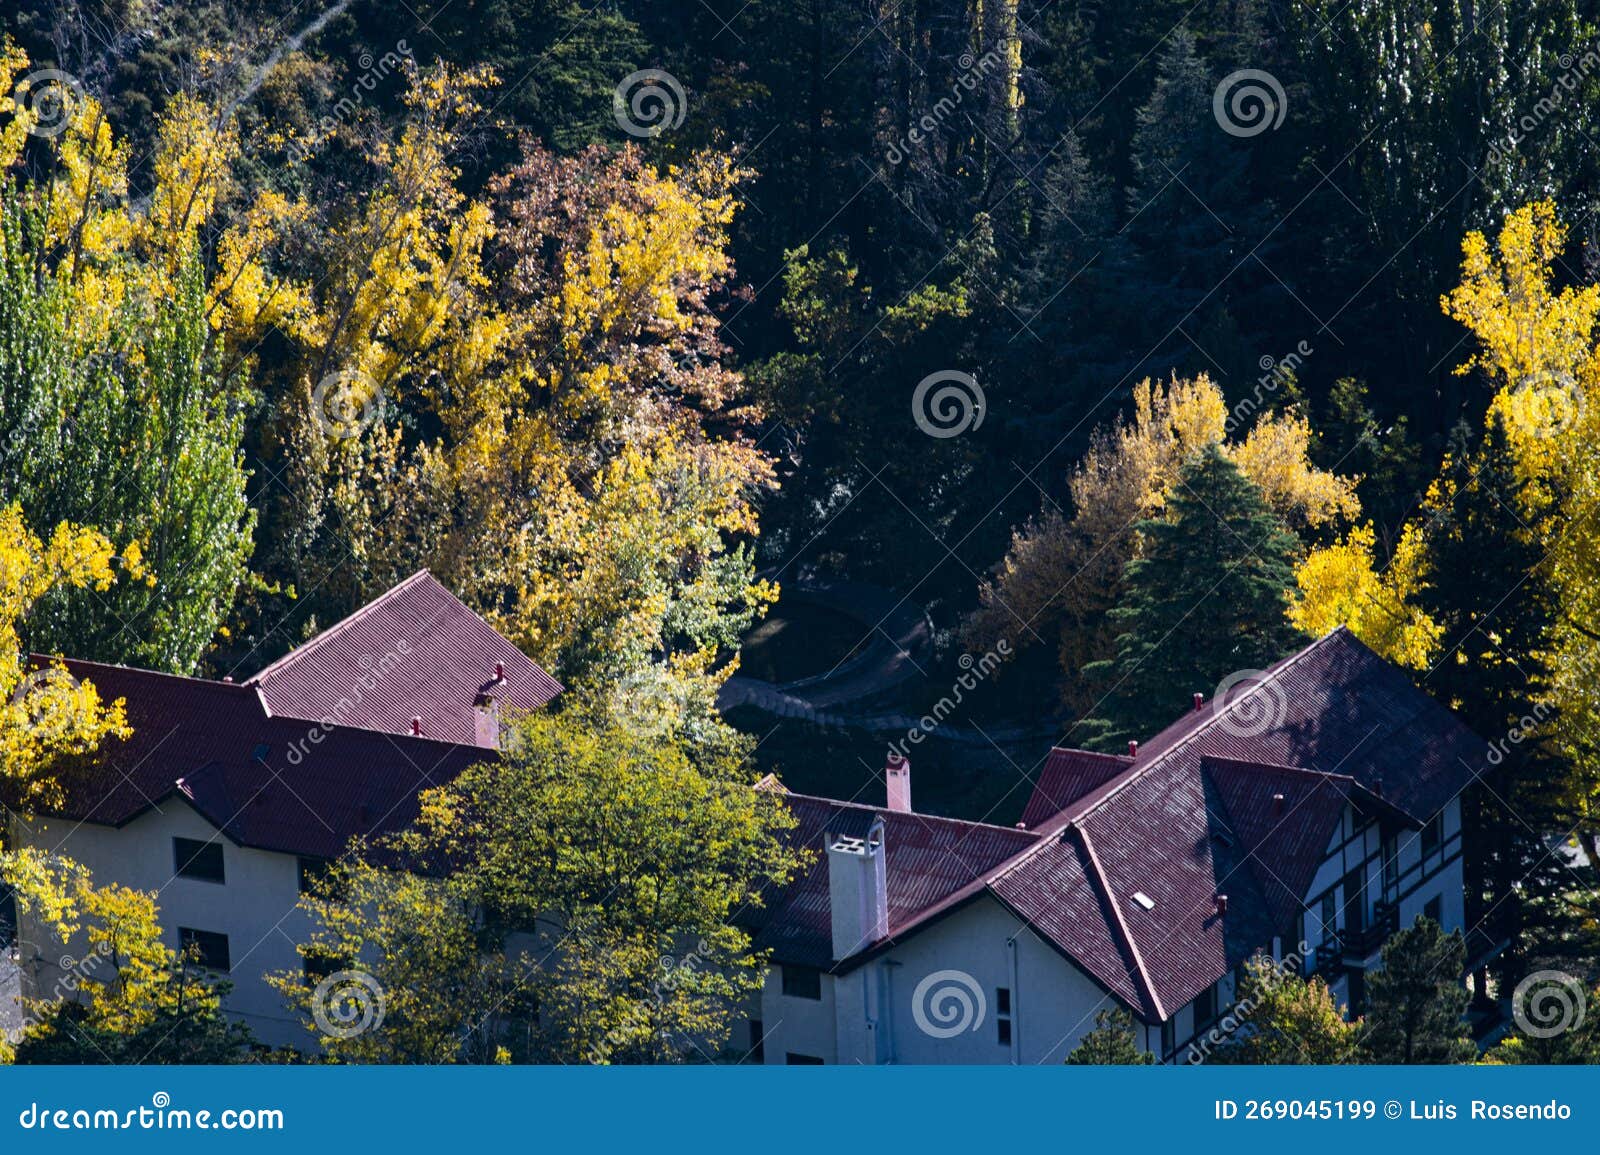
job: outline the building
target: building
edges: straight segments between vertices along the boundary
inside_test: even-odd
[[[1203,1058],[1243,962],[1260,951],[1328,978],[1339,998],[1356,1006],[1385,937],[1424,912],[1450,929],[1464,928],[1460,795],[1487,763],[1488,745],[1342,628],[1210,702],[1197,695],[1173,724],[1122,756],[1054,749],[1015,828],[916,813],[909,762],[890,758],[884,807],[785,794],[800,823],[789,836],[819,852],[812,867],[751,915],[750,931],[775,964],[747,1025],[751,1057],[770,1063],[1059,1063],[1108,1005],[1132,1011],[1142,1046],[1171,1062]],[[295,947],[308,936],[297,902],[305,880],[356,836],[400,830],[415,817],[418,791],[444,783],[497,748],[503,712],[541,709],[562,687],[427,574],[421,572],[243,683],[209,681],[71,660],[67,670],[125,703],[134,733],[69,770],[62,811],[12,826],[17,842],[56,850],[88,866],[96,878],[157,892],[170,946],[192,945],[235,985],[226,1005],[269,1044],[305,1042],[303,1026],[261,976],[302,966]],[[48,992],[62,972],[23,920],[21,969],[28,988]]]
[[[1215,1026],[1230,1006],[1241,964],[1259,951],[1328,980],[1339,1000],[1356,1007],[1386,936],[1422,913],[1465,931],[1460,794],[1487,765],[1488,746],[1398,671],[1340,628],[1210,703],[1197,694],[1179,719],[1123,757],[1062,748],[1051,752],[1019,827],[1009,828],[915,814],[910,805],[910,766],[891,756],[887,805],[881,808],[789,795],[801,823],[794,836],[821,851],[815,866],[762,911],[756,937],[775,963],[749,1027],[752,1056],[768,1063],[1046,1063],[1063,1061],[1104,1007],[1123,1006],[1135,1016],[1140,1046],[1170,1062],[1201,1061],[1216,1043]],[[1475,962],[1493,950],[1482,934],[1468,939]]]
[[[132,736],[103,743],[92,759],[64,768],[67,802],[59,812],[26,823],[12,818],[15,843],[47,848],[86,865],[98,882],[115,882],[157,893],[169,947],[197,944],[205,961],[234,984],[225,1005],[268,1044],[305,1044],[306,1029],[261,976],[303,966],[295,947],[309,931],[296,904],[305,881],[322,863],[340,854],[351,837],[400,830],[415,817],[419,791],[448,782],[473,761],[494,755],[502,713],[540,709],[561,690],[559,684],[423,571],[244,682],[211,681],[75,660],[65,663],[73,677],[91,681],[105,699],[124,698]],[[61,963],[23,917],[18,928],[24,991],[49,992],[62,978]]]

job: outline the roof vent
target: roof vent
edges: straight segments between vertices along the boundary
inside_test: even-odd
[[[494,669],[495,678],[498,682],[504,680],[504,666],[502,662],[496,662]]]
[[[1193,709],[1196,713],[1202,711],[1204,702],[1204,695],[1200,692],[1193,693]]]
[[[263,742],[256,745],[252,753],[252,760],[258,762],[265,763],[270,751],[270,744]]]
[[[1128,754],[1129,758],[1137,758],[1138,744],[1137,740],[1129,740],[1128,745]]]
[[[1376,797],[1383,798],[1383,777],[1380,775],[1374,778],[1372,782],[1371,791]]]
[[[1026,823],[1020,821],[1015,824],[1015,828],[1021,830],[1025,830],[1028,828]]]
[[[1225,894],[1218,894],[1215,899],[1216,915],[1221,916],[1227,915],[1228,910],[1228,896]]]
[[[1142,891],[1138,891],[1133,894],[1133,900],[1145,910],[1153,910],[1155,906],[1155,901]]]
[[[413,736],[422,736],[422,720],[420,716],[415,716],[411,721],[411,732]]]
[[[1285,798],[1282,793],[1275,793],[1272,797],[1273,816],[1280,816],[1284,813]]]

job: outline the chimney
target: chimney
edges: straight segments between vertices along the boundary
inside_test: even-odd
[[[1272,796],[1273,812],[1274,816],[1279,816],[1283,815],[1285,799],[1283,793],[1276,793]]]
[[[1137,740],[1129,740],[1128,745],[1128,758],[1137,758],[1138,744]]]
[[[503,663],[496,662],[494,679],[484,685],[480,690],[474,703],[475,721],[474,743],[480,748],[495,749],[500,746],[501,726],[499,699],[504,683]]]
[[[1218,893],[1215,898],[1216,914],[1219,916],[1226,916],[1228,909],[1228,896],[1224,893]]]
[[[912,813],[910,769],[909,759],[891,749],[886,759],[885,774],[887,789],[887,806],[889,810],[904,813]]]
[[[1371,791],[1376,797],[1383,798],[1383,779],[1381,775],[1374,777],[1372,782]]]
[[[832,950],[835,959],[845,959],[888,935],[887,892],[883,820],[878,816],[864,838],[832,833],[826,835]]]
[[[411,732],[413,736],[422,736],[422,720],[420,716],[415,716],[411,721]]]
[[[1204,694],[1196,691],[1193,695],[1193,710],[1198,713],[1202,711],[1204,702]]]

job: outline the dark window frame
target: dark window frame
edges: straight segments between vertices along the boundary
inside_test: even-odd
[[[1427,858],[1441,852],[1444,842],[1442,812],[1436,814],[1425,823],[1420,833],[1421,857],[1425,866]]]
[[[220,841],[173,837],[174,872],[176,877],[222,885],[226,885],[226,871],[224,850]],[[215,877],[205,866],[196,866],[203,858],[209,861],[215,857]]]
[[[812,1001],[821,1001],[821,970],[816,968],[791,966],[784,963],[781,967],[781,991],[784,996]]]
[[[220,973],[231,973],[231,948],[229,936],[225,933],[180,926],[178,930],[180,950],[186,954],[191,944],[199,949],[199,965],[208,970]],[[223,961],[221,965],[216,962],[213,948],[219,947]]]
[[[826,1065],[824,1060],[820,1057],[796,1052],[785,1052],[785,1065]]]

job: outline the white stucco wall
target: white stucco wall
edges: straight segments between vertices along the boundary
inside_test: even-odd
[[[829,1062],[953,1064],[1060,1063],[1094,1025],[1096,1011],[1117,1004],[1100,987],[987,894],[867,964],[841,976],[823,975],[820,1001],[783,997],[777,968],[770,973],[762,998],[765,1062],[782,1064],[788,1052],[818,1056]],[[912,1002],[920,982],[941,971],[960,971],[983,996],[983,1011],[975,1026],[950,1037],[936,1037],[919,1027]],[[999,1042],[998,989],[1011,991],[1011,1043]],[[934,1015],[924,1015],[936,1030],[943,1026]]]
[[[87,867],[98,884],[113,882],[156,893],[166,945],[179,949],[179,926],[227,934],[232,970],[226,977],[234,986],[223,1006],[240,1017],[264,1044],[308,1046],[312,1037],[261,976],[268,972],[303,968],[295,945],[309,937],[309,920],[295,907],[299,896],[298,859],[294,856],[236,846],[184,802],[171,798],[120,829],[84,823],[34,821],[26,843],[61,853]],[[82,959],[85,945],[80,941],[64,946],[48,939],[24,917],[19,928],[24,948],[24,978],[33,990],[49,992],[60,976],[59,959],[63,953]],[[221,843],[227,882],[221,884],[174,876],[174,837]]]

